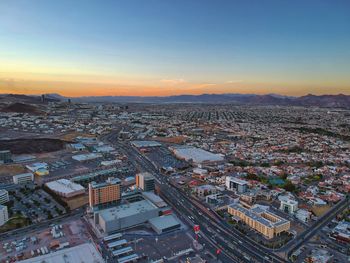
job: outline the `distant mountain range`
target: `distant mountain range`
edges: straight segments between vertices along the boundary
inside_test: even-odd
[[[158,97],[156,96],[149,97],[133,96],[98,96],[78,97],[70,98],[62,96],[58,94],[44,94],[45,98],[45,101],[67,101],[69,98],[72,102],[83,103],[89,102],[100,103],[158,103],[162,104],[177,103],[191,103],[214,104],[220,104],[224,103],[228,104],[245,105],[273,105],[296,106],[312,106],[327,107],[350,108],[350,95],[339,94],[337,95],[320,95],[320,96],[309,94],[305,96],[297,97],[285,96],[277,94],[258,95],[254,94],[212,94],[190,95],[182,95]],[[0,96],[0,101],[8,100],[16,102],[33,103],[40,103],[42,101],[40,96],[31,96],[21,95],[5,94]]]

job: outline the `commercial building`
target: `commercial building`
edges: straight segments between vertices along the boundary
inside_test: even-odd
[[[279,199],[280,201],[280,210],[284,211],[285,212],[290,214],[294,214],[297,211],[298,207],[298,202],[295,200],[291,199],[288,197],[281,196]]]
[[[295,213],[294,216],[299,220],[306,223],[310,221],[311,219],[311,217],[312,213],[306,210],[302,209],[298,209]]]
[[[82,151],[86,149],[86,147],[81,143],[74,143],[69,145],[76,151]]]
[[[40,168],[34,172],[35,175],[40,176],[44,176],[49,175],[49,170],[44,168]]]
[[[246,224],[250,227],[254,229],[268,238],[272,238],[275,236],[280,234],[281,232],[288,231],[290,227],[290,221],[289,221],[274,214],[267,209],[265,209],[260,206],[253,206],[249,208],[245,208],[239,204],[234,204],[229,206],[228,207],[228,213],[234,216],[239,218]]]
[[[132,141],[131,143],[134,147],[138,148],[151,147],[157,147],[161,146],[161,144],[155,141]]]
[[[109,234],[110,233],[141,224],[147,222],[149,219],[154,218],[159,216],[159,208],[148,200],[143,200],[135,202],[128,204],[126,204],[111,208],[99,211],[100,212],[95,213],[95,223],[99,225],[104,232]]]
[[[26,168],[29,170],[34,173],[39,170],[48,170],[49,168],[48,164],[43,162],[36,162],[38,163],[34,163],[26,165]]]
[[[172,215],[166,215],[164,216],[156,217],[149,220],[149,222],[153,230],[158,234],[166,233],[169,232],[173,231],[178,230],[181,228],[181,225],[179,221]]]
[[[121,182],[118,178],[109,178],[106,182],[102,183],[98,183],[94,182],[89,183],[89,203],[90,207],[92,207],[106,204],[115,203],[119,201],[121,196],[120,186]]]
[[[0,206],[0,226],[4,225],[8,220],[8,211],[7,206],[1,205]]]
[[[174,153],[177,158],[182,159],[187,161],[191,161],[194,163],[199,164],[203,163],[222,162],[224,159],[222,155],[209,152],[202,149],[190,146],[178,146],[176,147],[170,147],[169,149]]]
[[[8,191],[4,189],[0,189],[0,205],[8,202],[9,200],[9,196]]]
[[[87,154],[81,154],[72,156],[72,159],[77,161],[82,162],[94,160],[100,158],[104,157],[101,155],[103,154],[97,153],[91,153]]]
[[[154,191],[155,189],[155,179],[150,173],[146,172],[142,173],[138,173],[136,176],[136,186],[144,191]]]
[[[28,183],[33,182],[34,178],[34,175],[31,173],[24,173],[22,174],[18,174],[13,176],[13,180],[14,184],[24,184]]]
[[[197,196],[200,197],[204,197],[208,195],[215,194],[218,192],[217,188],[215,186],[208,184],[204,185],[201,185],[194,188],[194,190]]]
[[[8,163],[12,162],[12,155],[10,151],[8,150],[4,150],[0,151],[0,163]]]
[[[53,263],[82,262],[87,263],[101,263],[105,262],[96,248],[92,243],[86,243],[81,245],[80,245],[69,248],[58,250],[58,251],[43,255],[20,261],[22,263],[40,263],[44,262]]]
[[[338,224],[332,231],[331,236],[339,241],[347,243],[350,243],[350,222],[344,221],[342,221],[338,223]]]
[[[85,193],[85,188],[82,186],[76,183],[71,182],[70,180],[64,179],[60,179],[58,180],[46,183],[46,186],[52,191],[60,196],[67,198],[68,198],[83,194]]]
[[[230,176],[227,176],[226,179],[225,184],[228,190],[235,191],[238,193],[243,193],[247,191],[247,185],[248,185],[247,181],[242,180],[238,178]]]
[[[142,192],[142,196],[146,199],[150,201],[157,206],[157,207],[162,208],[167,206],[166,202],[160,197],[154,193],[152,192]]]

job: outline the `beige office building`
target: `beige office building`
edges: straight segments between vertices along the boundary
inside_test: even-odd
[[[270,239],[279,234],[290,229],[290,221],[287,220],[274,214],[268,210],[263,208],[259,206],[255,206],[247,208],[242,206],[238,204],[234,204],[229,206],[228,207],[228,213],[232,215],[241,219],[245,223],[249,226],[265,236]]]

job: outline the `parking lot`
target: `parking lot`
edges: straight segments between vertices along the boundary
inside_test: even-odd
[[[48,228],[41,231],[37,231],[20,238],[10,238],[0,241],[0,262],[6,262],[6,260],[13,260],[29,258],[48,253],[67,247],[79,245],[87,242],[91,238],[83,222],[79,219],[62,225],[52,225]]]
[[[173,155],[167,148],[163,147],[149,147],[145,153],[145,154],[148,158],[149,159],[156,164],[158,168],[169,167],[180,170],[187,168],[189,165],[186,161],[180,160],[173,156]]]
[[[65,213],[66,209],[59,204],[47,193],[43,190],[33,185],[29,186],[21,187],[9,192],[10,200],[8,207],[10,216],[20,214],[25,217],[30,219],[31,223],[35,223],[39,222],[56,217]]]
[[[110,240],[106,241],[106,240],[101,241],[100,245],[105,255],[108,255],[109,261],[110,263],[118,262],[121,258],[136,255],[138,258],[138,262],[148,262],[166,258],[171,262],[178,262],[181,257],[188,255],[194,255],[195,250],[193,237],[186,231],[181,231],[160,235],[153,234],[146,230],[141,229],[138,231],[134,230],[127,231],[123,233],[112,235],[110,237],[115,236]]]

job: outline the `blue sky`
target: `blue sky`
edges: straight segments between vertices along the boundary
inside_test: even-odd
[[[170,83],[175,86],[164,88],[165,92],[191,92],[205,84],[211,84],[209,91],[218,92],[252,91],[259,86],[259,93],[272,88],[281,87],[280,93],[298,93],[306,88],[313,92],[332,89],[336,92],[346,92],[350,83],[350,1],[344,1],[189,1],[164,1],[159,0],[139,1],[82,1],[78,0],[72,1],[20,1],[2,0],[0,4],[0,77],[3,84],[10,79],[20,91],[23,85],[28,93],[36,82],[46,83],[48,89],[51,82],[63,81],[68,90],[69,82],[94,82],[109,85],[109,93],[113,91],[114,84],[116,95],[121,86],[135,87],[157,93],[161,87]],[[85,92],[81,84],[73,88]]]

